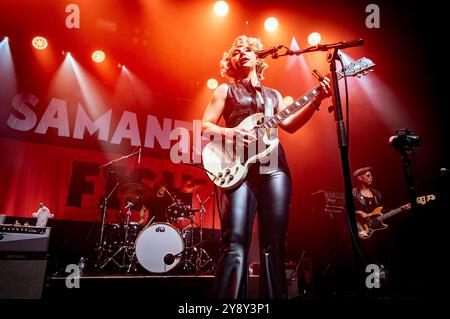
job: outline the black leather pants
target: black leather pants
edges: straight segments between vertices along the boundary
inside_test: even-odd
[[[271,174],[259,174],[259,166],[253,164],[246,179],[238,188],[222,192],[222,214],[221,218],[222,232],[222,244],[221,248],[222,254],[219,260],[214,285],[213,298],[248,298],[248,254],[251,238],[253,222],[256,210],[258,211],[259,227],[260,261],[260,286],[259,297],[264,298],[287,298],[287,288],[286,284],[284,251],[285,247],[285,236],[287,229],[291,192],[291,180],[289,175],[283,167]]]

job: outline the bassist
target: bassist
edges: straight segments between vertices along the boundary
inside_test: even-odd
[[[355,209],[358,225],[365,224],[370,216],[369,214],[377,208],[383,206],[382,197],[380,192],[372,187],[373,181],[373,167],[364,167],[354,171],[353,176],[355,178],[357,186],[353,189],[353,196],[355,204]],[[366,260],[366,264],[376,264],[381,268],[380,279],[386,282],[387,278],[387,272],[391,270],[392,262],[393,242],[388,232],[381,232],[374,238],[360,241],[360,246]],[[403,205],[400,209],[405,210],[409,209],[409,205]],[[364,238],[361,235],[361,229],[358,229],[360,238]]]

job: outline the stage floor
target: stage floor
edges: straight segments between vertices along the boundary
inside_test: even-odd
[[[43,294],[43,299],[78,298],[86,299],[93,298],[115,298],[120,296],[126,299],[164,299],[168,298],[173,299],[210,299],[214,276],[210,275],[156,275],[101,273],[87,273],[79,278],[78,284],[76,284],[76,278],[64,276],[50,276],[46,278]]]

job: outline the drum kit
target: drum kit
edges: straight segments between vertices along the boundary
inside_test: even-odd
[[[157,274],[168,273],[178,273],[201,274],[210,273],[215,270],[215,264],[203,247],[203,215],[205,211],[204,204],[211,198],[213,193],[202,202],[194,184],[190,195],[196,195],[200,205],[200,209],[192,209],[191,205],[182,201],[174,194],[165,189],[172,202],[165,209],[165,221],[159,221],[153,222],[154,218],[150,218],[146,225],[131,221],[132,215],[139,214],[145,204],[152,201],[155,197],[151,187],[142,183],[128,182],[126,178],[121,176],[110,193],[105,196],[102,206],[102,220],[98,245],[97,243],[95,268],[99,271],[104,269],[137,273],[142,270]],[[125,219],[117,223],[106,223],[105,219],[108,199],[115,190],[122,201],[126,210]],[[195,213],[199,213],[199,224],[195,223],[196,217]],[[199,240],[194,235],[195,231],[199,233]]]

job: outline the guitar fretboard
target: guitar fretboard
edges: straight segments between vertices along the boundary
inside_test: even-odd
[[[322,89],[320,85],[312,89],[281,111],[265,121],[261,126],[262,129],[267,130],[273,128],[277,126],[284,120],[302,108],[307,104],[313,100],[317,96],[318,96]],[[337,74],[339,80],[344,76],[341,70]]]
[[[382,221],[399,213],[403,211],[403,209],[402,208],[399,208],[392,210],[378,217],[378,220],[381,221]]]

